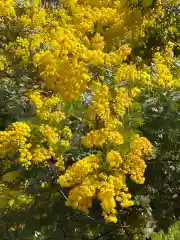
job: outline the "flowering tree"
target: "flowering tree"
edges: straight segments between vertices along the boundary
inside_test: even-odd
[[[28,172],[35,168],[47,168],[55,173],[59,187],[59,192],[67,191],[66,205],[79,210],[87,214],[96,199],[100,202],[102,214],[106,222],[117,222],[118,208],[124,209],[134,205],[135,201],[128,188],[129,178],[137,184],[143,184],[145,180],[146,159],[151,157],[153,150],[152,144],[140,131],[143,122],[141,106],[143,105],[140,97],[148,93],[166,90],[170,91],[179,88],[179,76],[175,66],[178,56],[172,54],[179,46],[179,42],[175,40],[178,34],[176,26],[172,26],[175,21],[167,25],[169,10],[176,6],[176,1],[143,1],[95,0],[66,0],[49,5],[39,1],[28,1],[0,0],[0,6],[1,36],[0,75],[3,80],[11,81],[18,90],[18,99],[28,114],[17,115],[5,125],[0,133],[0,155],[3,172],[8,176],[14,167],[19,171],[14,173],[16,178],[24,170]],[[149,32],[151,28],[163,33],[155,27],[157,22],[159,27],[164,22],[167,37],[154,45],[147,51],[146,49],[151,42]],[[16,206],[22,198],[21,194],[17,199],[8,201],[11,207]],[[25,195],[21,203],[34,201],[29,196]],[[46,182],[42,182],[41,186],[45,188]]]

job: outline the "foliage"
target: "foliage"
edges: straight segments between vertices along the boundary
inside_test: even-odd
[[[151,201],[152,211],[156,225],[157,229],[162,229],[166,231],[169,225],[176,220],[179,219],[179,207],[178,203],[179,195],[179,187],[178,183],[180,179],[179,150],[179,111],[177,107],[179,106],[179,91],[174,91],[170,92],[160,92],[156,93],[153,97],[149,98],[145,101],[144,108],[144,115],[145,123],[143,127],[143,132],[152,142],[156,149],[156,153],[153,160],[150,161],[146,170],[146,184],[142,190],[141,188],[141,193],[149,197]]]
[[[152,237],[152,240],[163,240],[167,239],[172,240],[179,239],[180,233],[180,223],[178,222],[175,223],[175,224],[170,227],[167,234],[166,234],[163,232],[161,232],[156,235]]]

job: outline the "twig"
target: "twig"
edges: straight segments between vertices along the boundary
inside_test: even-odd
[[[60,191],[60,192],[67,201],[68,199],[62,190],[61,188]]]

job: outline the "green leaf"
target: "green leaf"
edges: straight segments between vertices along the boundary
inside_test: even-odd
[[[8,207],[9,199],[2,197],[0,197],[0,209],[2,209]]]
[[[143,5],[147,7],[147,6],[151,6],[153,2],[153,0],[143,0]]]
[[[152,240],[164,240],[165,238],[165,236],[163,232],[161,232],[156,235],[152,237]]]
[[[156,235],[151,238],[151,240],[178,240],[180,236],[180,221],[177,221],[176,223],[169,228],[167,235],[165,235],[163,231],[160,232]]]
[[[20,172],[16,171],[11,171],[13,172],[9,172],[2,176],[2,181],[5,182],[16,182],[20,180],[21,178],[22,180],[22,174]]]

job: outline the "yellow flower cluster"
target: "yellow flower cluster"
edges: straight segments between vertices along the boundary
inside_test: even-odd
[[[102,161],[101,156],[89,155],[73,164],[68,170],[66,170],[65,174],[60,176],[58,182],[64,187],[71,187],[75,185],[70,191],[66,204],[74,208],[87,212],[92,205],[92,201],[95,197],[100,200],[103,211],[103,215],[106,221],[113,222],[117,222],[117,218],[116,216],[117,212],[116,207],[116,201],[119,201],[122,207],[128,207],[134,204],[131,199],[131,195],[127,192],[126,179],[125,174],[120,169],[118,172],[118,166],[115,167],[116,170],[113,175],[108,175],[100,171],[101,161]],[[108,154],[109,158],[108,161],[114,164],[114,158],[119,158],[118,152],[112,152]],[[112,162],[112,157],[114,157]]]
[[[58,182],[64,187],[73,187],[70,191],[68,196],[67,205],[80,210],[87,212],[92,205],[93,198],[99,198],[103,212],[104,219],[109,222],[117,222],[117,218],[116,201],[119,202],[122,207],[128,207],[134,204],[131,198],[131,194],[128,193],[128,189],[126,183],[126,174],[130,174],[133,180],[138,183],[143,183],[143,171],[145,167],[145,164],[143,160],[143,154],[151,153],[152,149],[150,142],[146,139],[137,135],[132,139],[131,146],[131,152],[123,159],[121,155],[118,151],[111,150],[111,151],[107,153],[106,160],[110,167],[114,171],[109,174],[102,172],[101,165],[103,162],[102,155],[94,156],[96,155],[90,155],[80,160],[79,160],[66,170],[65,174],[60,176]]]
[[[28,19],[31,19],[31,22],[27,24],[30,25],[31,27],[35,27],[36,28],[38,26],[45,26],[47,23],[47,13],[45,9],[41,8],[40,9],[36,8],[37,9],[34,9],[30,11],[29,12],[29,16],[32,16]]]
[[[54,128],[48,125],[41,124],[40,128],[39,129],[41,133],[43,136],[44,141],[47,141],[49,145],[49,146],[53,146],[55,143],[56,145],[59,140],[59,136],[56,128]]]
[[[102,36],[98,33],[93,37],[91,39],[91,45],[94,50],[98,50],[102,51],[103,50],[105,45],[104,41],[104,37]]]
[[[85,147],[89,148],[98,147],[103,151],[97,155],[90,155],[76,162],[65,171],[65,174],[60,176],[58,181],[62,187],[71,187],[71,189],[68,196],[67,205],[80,210],[87,212],[89,208],[91,208],[93,199],[96,198],[100,200],[104,218],[107,222],[117,222],[117,212],[116,207],[118,201],[122,207],[128,207],[134,204],[131,199],[131,195],[128,191],[126,183],[126,175],[130,175],[134,182],[141,184],[144,182],[144,172],[146,165],[144,161],[144,157],[152,152],[152,145],[147,139],[138,135],[134,135],[131,140],[129,153],[126,155],[121,154],[118,150],[113,150],[113,147],[123,146],[124,141],[122,135],[117,131],[110,131],[110,129],[101,129],[99,130],[92,130],[86,136],[82,138],[82,142]],[[106,143],[106,148],[111,150],[107,151],[105,159],[103,157],[103,153],[105,148],[104,143]],[[103,168],[104,164],[104,160],[107,164],[107,167]]]
[[[40,7],[39,6],[41,2],[40,0],[30,0],[32,1],[27,0],[23,2],[25,6],[23,13],[20,15],[19,20],[21,24],[35,29],[39,27],[45,26],[46,25],[48,21],[48,17],[47,12],[44,8]]]
[[[4,131],[0,131],[0,157],[4,159],[9,156],[13,156],[14,160],[18,162],[27,168],[33,164],[40,164],[38,163],[46,164],[48,160],[53,159],[60,170],[64,170],[64,161],[63,154],[69,149],[70,145],[69,141],[72,137],[72,133],[70,128],[66,126],[57,128],[51,123],[60,123],[64,119],[64,115],[62,111],[58,108],[57,104],[59,103],[60,99],[55,96],[46,97],[42,97],[39,91],[35,91],[30,94],[31,101],[33,102],[36,108],[37,117],[38,116],[42,122],[46,121],[46,124],[42,123],[30,122],[28,124],[24,122],[16,122],[11,125]]]
[[[116,82],[119,83],[123,82],[129,85],[133,86],[135,85],[141,87],[141,86],[152,87],[174,88],[178,86],[178,78],[175,78],[172,73],[171,69],[172,61],[172,57],[166,55],[166,53],[164,57],[160,52],[156,52],[154,58],[154,62],[150,69],[142,70],[144,69],[139,70],[138,71],[135,65],[131,65],[123,64],[117,69],[116,76]],[[167,48],[167,51],[171,51],[172,54],[172,49]]]
[[[116,75],[116,81],[117,83],[121,83],[123,82],[131,86],[141,86],[139,87],[146,86],[152,86],[151,76],[149,72],[146,70],[140,69],[142,70],[137,70],[137,68],[135,64],[133,65],[122,64],[117,70]]]
[[[137,81],[138,76],[138,72],[135,65],[131,65],[123,64],[118,69],[116,73],[116,81],[121,82],[126,82],[130,83],[128,82],[136,83]]]
[[[79,4],[81,5],[77,5],[74,11],[72,16],[72,20],[73,22],[80,31],[80,32],[84,33],[88,32],[92,30],[94,26],[94,23],[99,23],[103,25],[104,26],[108,26],[108,25],[113,23],[116,17],[116,9],[110,8],[97,8],[92,6],[88,4],[87,5],[83,4]]]
[[[93,172],[99,168],[99,164],[98,164],[100,160],[97,156],[93,155],[90,155],[86,157],[80,160],[79,160],[75,163],[68,169],[67,169],[65,174],[59,177],[59,183],[63,186],[68,187],[78,183],[81,183],[88,174]]]
[[[82,1],[63,0],[63,4],[64,8],[54,9],[50,11],[42,7],[38,7],[41,1],[26,1],[26,7],[22,13],[18,13],[17,20],[24,32],[27,27],[31,29],[32,34],[29,34],[26,38],[18,37],[14,44],[15,54],[21,58],[20,63],[27,64],[33,62],[34,66],[38,69],[43,80],[48,88],[61,94],[61,97],[65,100],[77,99],[83,91],[87,90],[91,81],[91,75],[89,69],[89,65],[100,65],[104,68],[111,67],[115,68],[117,74],[116,78],[120,81],[138,81],[148,77],[146,71],[137,71],[135,65],[122,64],[122,62],[130,54],[131,50],[130,46],[120,43],[122,39],[134,29],[136,29],[135,32],[143,32],[147,22],[158,13],[150,14],[147,10],[147,15],[143,16],[140,10],[134,6],[133,12],[128,6],[128,0],[122,3],[118,0],[114,1],[96,1],[92,0]],[[161,81],[168,81],[163,76],[163,68],[167,76],[171,75],[166,67],[161,65],[157,65],[157,80],[162,75]],[[1,1],[2,9],[15,6],[13,0]],[[40,47],[42,43],[49,47],[45,50]],[[95,33],[92,37],[90,33],[95,30]],[[156,5],[157,11],[160,6]],[[119,65],[121,68],[116,69]],[[159,4],[163,8],[162,3]],[[7,12],[4,9],[3,13]],[[136,30],[139,26],[139,31]],[[30,55],[33,58],[29,59]]]
[[[30,54],[29,49],[29,42],[27,38],[25,38],[17,37],[15,44],[15,46],[14,46],[16,50],[15,51],[16,56],[21,57],[21,62],[19,62],[23,64],[21,65],[27,65],[27,62],[28,64]]]
[[[107,154],[106,159],[107,162],[111,168],[119,168],[123,161],[122,158],[121,154],[117,151],[112,150]]]
[[[87,176],[82,183],[83,184],[78,185],[71,189],[69,193],[68,200],[67,199],[66,204],[67,206],[71,206],[75,209],[80,209],[81,211],[88,212],[88,210],[92,205],[92,200],[96,193],[96,189],[97,185],[96,176],[94,175],[89,175],[91,176]]]
[[[131,106],[132,102],[131,98],[129,96],[127,88],[121,87],[122,88],[117,88],[115,89],[116,93],[116,96],[114,100],[113,107],[115,112],[120,116],[124,116],[125,113],[127,108]]]
[[[152,152],[152,144],[145,138],[138,135],[135,135],[132,139],[131,145],[130,147],[130,151],[126,157],[123,168],[124,168],[124,172],[130,174],[132,179],[137,183],[140,184],[144,183],[144,173],[146,166],[143,156],[149,154]]]
[[[64,10],[56,10],[52,13],[47,15],[48,26],[51,29],[45,27],[42,22],[43,29],[37,35],[50,35],[45,41],[51,48],[47,50],[42,50],[34,54],[33,61],[34,66],[37,67],[43,80],[48,88],[59,93],[64,100],[69,100],[78,98],[82,92],[86,90],[90,81],[91,77],[89,73],[89,65],[102,65],[104,64],[108,66],[117,65],[129,55],[131,50],[128,45],[124,45],[117,47],[112,51],[108,53],[104,51],[105,43],[103,40],[103,36],[99,33],[95,34],[95,36],[89,38],[86,34],[87,28],[90,29],[98,20],[103,26],[106,22],[108,24],[113,21],[113,17],[116,12],[117,11],[110,8],[104,8],[100,9],[89,6],[76,5],[78,6],[73,9],[72,16],[68,16]],[[61,16],[62,24],[60,28],[58,21],[56,27],[50,25],[58,17]],[[36,33],[30,36],[32,46],[32,38],[36,38]],[[65,5],[69,5],[67,1],[64,1]]]
[[[32,91],[29,95],[29,97],[31,101],[35,106],[36,110],[36,115],[42,120],[47,120],[50,122],[57,122],[57,123],[63,120],[65,117],[64,113],[62,112],[60,104],[61,102],[60,98],[55,95],[47,97],[43,97],[37,89],[36,91]]]
[[[124,143],[123,136],[117,131],[112,131],[106,128],[103,128],[99,130],[93,130],[88,133],[86,137],[85,135],[82,139],[82,143],[85,147],[89,148],[98,147],[102,148],[104,144],[106,144],[114,146],[118,146]]]
[[[90,80],[90,76],[88,74],[88,70],[85,66],[83,62],[84,61],[78,61],[78,59],[77,58],[72,56],[71,59],[65,56],[62,56],[59,60],[59,57],[60,51],[56,51],[53,55],[50,51],[46,51],[40,54],[36,54],[35,57],[36,66],[38,66],[40,70],[42,78],[44,79],[47,86],[49,88],[59,93],[62,99],[65,100],[69,100],[78,98],[80,93],[81,93],[86,89],[88,81]]]
[[[0,17],[7,16],[15,16],[15,8],[14,10],[15,1],[13,0],[0,0]]]
[[[141,90],[139,88],[135,87],[131,89],[131,93],[132,97],[135,97],[140,94]]]
[[[106,0],[96,0],[98,1],[94,0],[88,0],[82,1],[84,0],[80,0],[77,2],[88,4],[86,5],[90,5],[96,7],[106,7],[114,5],[113,4],[113,2],[117,2],[118,1]]]
[[[6,70],[5,69],[7,66],[7,61],[5,56],[1,55],[0,56],[0,71]]]
[[[102,84],[99,82],[93,82],[91,89],[92,89],[92,100],[91,105],[90,103],[87,113],[89,121],[96,120],[96,117],[107,122],[110,116],[109,99],[109,90],[108,85],[104,84]]]
[[[27,38],[17,37],[15,42],[10,42],[6,45],[5,46],[6,51],[14,51],[14,53],[16,57],[19,61],[19,63],[21,66],[25,66],[25,67],[29,64],[30,60],[30,50],[29,52],[30,46],[29,39]]]
[[[159,52],[157,52],[154,57],[154,71],[155,73],[153,77],[152,76],[152,80],[154,84],[160,87],[166,87],[171,88],[176,86],[178,82],[178,79],[174,79],[170,69],[166,61],[163,57]]]
[[[30,135],[31,131],[30,127],[26,124],[22,122],[15,122],[17,123],[13,123],[7,130],[8,131],[1,131],[0,134],[0,153],[1,157],[3,157],[7,154],[12,151],[17,151],[15,150],[23,148],[26,143],[27,139]]]
[[[57,155],[59,156],[54,160],[56,160],[56,164],[55,164],[57,168],[61,171],[64,171],[65,169],[64,163],[64,159],[63,155],[59,155],[61,156]]]
[[[85,122],[90,126],[94,124],[92,123],[100,119],[103,124],[104,127],[109,129],[110,130],[114,130],[119,127],[122,126],[122,123],[117,115],[121,116],[122,117],[125,113],[127,108],[131,106],[132,100],[129,95],[127,88],[123,88],[123,87],[120,88],[116,87],[111,89],[109,87],[107,84],[104,84],[99,81],[94,81],[92,84],[91,88],[92,94],[92,99],[90,103],[86,112],[86,120]],[[113,106],[116,116],[112,111],[111,106]],[[137,88],[136,88],[133,91],[135,96],[135,91],[138,92]],[[113,89],[113,93],[112,94],[112,89]]]
[[[103,210],[103,215],[106,221],[108,222],[112,222],[116,223],[117,221],[117,216],[116,218],[117,213],[116,206],[116,201],[120,203],[122,207],[128,207],[133,205],[133,201],[131,199],[131,195],[127,192],[128,190],[126,184],[126,179],[124,174],[119,172],[118,175],[116,172],[116,176],[111,175],[107,176],[107,177],[106,181],[101,181],[97,184],[99,184],[98,190],[99,190],[98,194],[98,198],[101,202],[101,206]]]
[[[129,55],[131,50],[128,45],[119,45],[113,47],[109,46],[113,50],[107,52],[105,49],[106,45],[106,42],[104,38],[105,34],[102,29],[102,27],[109,26],[114,23],[117,13],[117,4],[107,3],[103,6],[101,1],[96,7],[93,2],[82,3],[75,1],[74,2],[65,0],[64,3],[65,8],[68,6],[74,6],[70,14],[66,10],[61,8],[50,11],[42,7],[38,7],[39,3],[26,1],[26,7],[22,14],[18,15],[17,21],[18,21],[21,28],[30,30],[32,34],[30,34],[24,38],[18,36],[15,42],[10,44],[14,49],[14,52],[17,57],[20,57],[20,64],[27,65],[33,63],[40,73],[41,78],[44,80],[46,87],[54,91],[58,92],[63,100],[77,99],[85,90],[87,90],[91,81],[91,75],[89,71],[89,65],[100,65],[104,68],[119,65]],[[92,30],[97,23],[99,24],[99,31],[93,36],[88,37],[87,32]],[[42,49],[42,43],[48,47],[46,49]],[[103,7],[98,8],[99,4]]]
[[[49,159],[53,158],[57,166],[60,170],[64,170],[63,156],[60,156],[59,150],[60,148],[62,153],[66,151],[69,147],[69,141],[64,140],[59,141],[60,137],[55,131],[52,127],[43,124],[39,126],[38,134],[35,130],[33,125],[30,126],[25,123],[17,122],[12,124],[6,131],[0,131],[0,156],[2,159],[9,155],[13,155],[16,161],[19,161],[19,163],[26,167],[33,165],[31,164],[36,164],[41,163],[46,164]],[[41,135],[40,140],[37,134]],[[18,152],[18,158],[16,155]]]
[[[88,63],[90,64],[97,65],[106,63],[106,65],[117,64],[121,61],[128,55],[130,51],[127,46],[120,48],[117,51],[111,52],[108,54],[103,52],[99,50],[89,50],[80,40],[75,34],[73,29],[68,30],[65,28],[59,27],[56,32],[53,29],[51,32],[52,46],[54,46],[55,50],[51,50],[41,51],[40,53],[36,53],[34,57],[34,65],[39,69],[41,76],[44,80],[48,88],[58,92],[64,100],[69,100],[78,98],[80,94],[86,90],[91,78],[89,74]]]
[[[44,147],[37,146],[37,148],[33,149],[31,155],[32,162],[35,164],[42,163],[46,163],[47,160],[51,159],[51,155],[49,150]],[[29,164],[31,165],[31,161]]]

